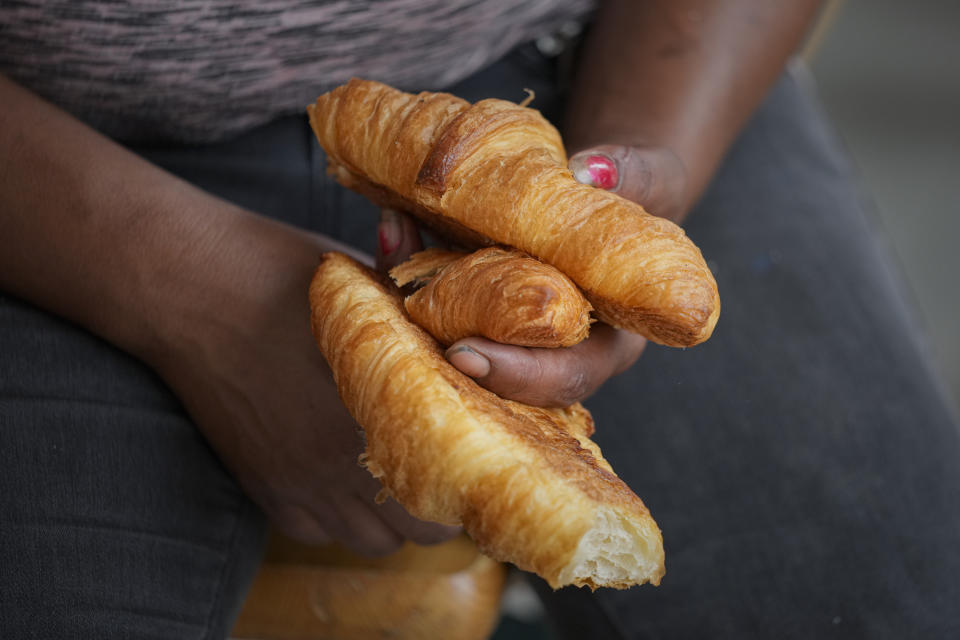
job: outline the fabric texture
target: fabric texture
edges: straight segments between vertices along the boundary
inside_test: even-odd
[[[155,376],[140,363],[75,326],[8,296],[0,296],[0,621],[0,638],[223,638],[229,630],[229,623],[239,611],[243,592],[256,569],[265,528],[262,515],[229,477],[176,400]]]
[[[664,532],[667,572],[660,588],[590,593],[568,589],[544,595],[560,631],[603,617],[615,630],[614,638],[953,638],[960,632],[960,548],[960,435],[941,382],[932,372],[920,323],[909,304],[843,152],[812,97],[806,73],[796,66],[776,87],[736,143],[705,197],[684,225],[716,273],[724,311],[711,340],[685,352],[652,346],[629,372],[608,382],[587,404],[597,421],[596,440],[617,472],[643,498]],[[560,634],[565,638],[591,637],[576,632]]]
[[[362,2],[338,0],[180,0],[176,3],[163,0],[6,0],[0,4],[0,71],[113,137],[129,140],[174,140],[196,142],[220,140],[283,115],[300,113],[317,95],[356,76],[384,80],[403,88],[434,89],[452,84],[496,60],[516,46],[563,28],[574,28],[592,8],[593,0],[385,0]]]
[[[714,338],[687,351],[651,346],[633,369],[611,380],[587,403],[597,422],[597,440],[617,472],[643,498],[663,530],[668,568],[662,586],[619,591],[541,590],[561,638],[951,638],[960,633],[960,548],[960,436],[926,356],[919,326],[908,307],[838,145],[796,70],[784,77],[742,134],[686,228],[716,272],[724,307]],[[258,561],[263,523],[158,379],[139,363],[79,329],[7,296],[0,309],[0,636],[20,638],[223,638]],[[377,212],[368,202],[332,183],[303,116],[268,124],[228,143],[203,147],[158,146],[137,149],[149,159],[201,186],[258,212],[334,236],[372,252]],[[537,91],[537,105],[555,114],[559,98],[553,64],[526,47],[450,89],[468,99],[495,96],[516,99],[525,86]]]

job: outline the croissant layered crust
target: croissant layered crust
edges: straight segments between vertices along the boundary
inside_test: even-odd
[[[458,241],[473,246],[496,243],[515,247],[555,267],[572,279],[585,294],[601,320],[671,346],[692,346],[710,337],[721,309],[716,283],[699,250],[676,224],[648,214],[641,206],[606,191],[578,183],[566,166],[566,155],[558,132],[536,110],[493,98],[472,104],[445,93],[408,94],[375,82],[355,79],[318,98],[308,109],[312,127],[329,158],[331,171],[341,183],[362,193],[379,204],[407,210]]]
[[[389,272],[399,286],[418,281],[425,281],[424,285],[404,300],[404,305],[411,318],[445,346],[470,336],[481,336],[503,343],[532,347],[569,347],[585,339],[589,333],[591,306],[572,282],[556,269],[518,251],[489,247],[470,254],[431,248],[415,255]]]
[[[505,400],[485,390],[445,361],[441,345],[406,317],[398,291],[367,268],[341,254],[326,254],[310,286],[313,333],[334,374],[344,404],[364,430],[368,446],[363,458],[365,466],[410,513],[425,520],[462,525],[485,553],[543,576],[555,589],[566,584],[623,587],[647,581],[658,584],[663,572],[663,550],[660,532],[643,503],[613,472],[590,437],[594,428],[589,414],[579,403],[565,409],[541,409]],[[614,543],[639,570],[611,570],[595,549]]]

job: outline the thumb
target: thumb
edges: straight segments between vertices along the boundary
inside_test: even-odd
[[[661,147],[639,147],[620,145],[601,145],[578,152],[570,158],[568,165],[577,181],[610,191],[641,205],[652,214],[676,220],[685,209],[684,194],[686,183],[686,173],[683,163],[672,150]]]
[[[410,216],[392,209],[381,209],[381,221],[378,226],[378,246],[376,258],[377,270],[386,271],[407,260],[412,253],[422,250],[422,244],[416,224]]]

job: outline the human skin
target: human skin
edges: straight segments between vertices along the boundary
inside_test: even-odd
[[[650,212],[681,223],[710,181],[732,141],[761,101],[803,39],[817,12],[820,0],[805,0],[787,3],[758,0],[609,0],[603,3],[584,46],[570,97],[564,135],[573,168],[598,155],[607,160],[617,179],[611,190],[644,206]],[[481,338],[465,338],[447,349],[450,362],[494,392],[535,405],[564,406],[587,397],[608,379],[635,363],[646,343],[642,337],[596,323],[588,340],[568,349],[537,349],[503,345]],[[604,187],[608,174],[595,176],[594,184]]]
[[[142,360],[159,374],[181,400],[198,427],[243,488],[284,532],[307,542],[340,541],[363,553],[378,554],[392,551],[406,538],[429,543],[451,536],[457,530],[413,519],[396,502],[373,503],[380,484],[356,463],[363,446],[355,424],[339,400],[328,368],[311,336],[306,291],[322,250],[351,250],[332,240],[271,221],[216,198],[153,166],[7,80],[0,78],[0,239],[0,288],[75,322]]]
[[[355,463],[362,444],[310,334],[305,292],[321,251],[346,248],[331,239],[275,222],[212,196],[150,164],[12,82],[0,77],[0,260],[0,288],[74,322],[144,361],[169,385],[240,485],[284,532],[312,543],[337,539],[364,553],[386,553],[408,538],[427,543],[452,535],[454,530],[414,520],[397,503],[374,504],[378,483]],[[729,144],[801,39],[818,3],[719,2],[606,2],[586,45],[570,111],[566,137],[570,149],[602,148],[619,167],[618,190],[658,213],[680,219],[708,181]],[[645,342],[639,337],[599,325],[588,340],[570,349],[532,350],[470,338],[450,347],[450,361],[500,395],[540,405],[562,405],[583,398],[638,358]],[[388,267],[416,248],[415,227],[401,216],[391,215],[381,226],[381,264]]]

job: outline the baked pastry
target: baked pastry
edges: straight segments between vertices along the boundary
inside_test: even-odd
[[[623,588],[645,582],[658,584],[664,572],[661,533],[641,500],[615,475],[590,437],[594,428],[589,414],[579,403],[564,409],[543,409],[505,400],[477,385],[445,360],[442,347],[427,333],[408,319],[395,286],[343,254],[329,253],[324,256],[310,287],[311,320],[316,341],[331,366],[342,400],[365,433],[367,446],[361,462],[410,513],[421,519],[462,526],[487,555],[541,575],[554,589],[568,584]]]
[[[430,249],[418,253],[389,272],[399,287],[411,284],[421,286],[403,301],[410,318],[445,346],[469,336],[481,336],[503,343],[532,347],[569,347],[585,339],[589,332],[591,306],[572,282],[556,269],[515,250],[489,247],[470,254],[440,249]]]
[[[514,247],[558,268],[580,287],[602,321],[641,334],[660,344],[685,347],[708,339],[721,309],[715,281],[698,248],[672,222],[647,214],[641,206],[606,191],[578,183],[567,168],[565,152],[558,132],[536,110],[492,98],[472,104],[445,93],[408,94],[376,82],[355,79],[319,97],[308,109],[312,128],[329,157],[329,169],[337,180],[379,204],[411,212],[441,232],[472,248],[497,243]]]

